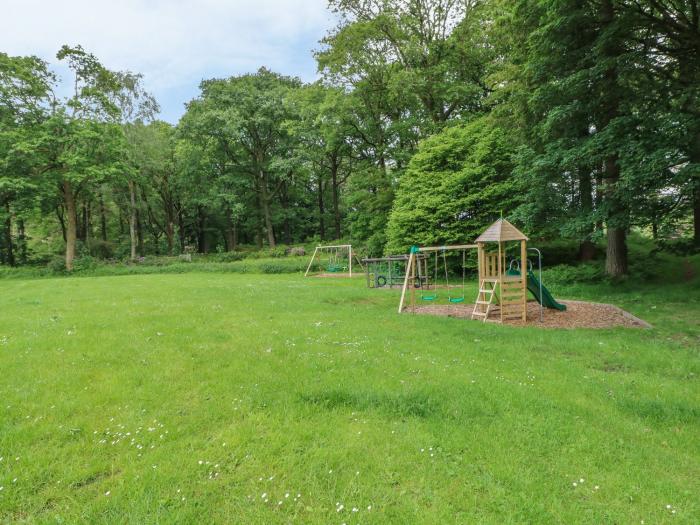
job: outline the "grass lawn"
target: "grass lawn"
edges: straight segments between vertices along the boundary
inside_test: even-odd
[[[696,284],[620,289],[581,286],[552,290],[555,296],[615,303],[655,325],[653,330],[626,329],[558,331],[488,325],[463,320],[396,314],[399,291],[365,290],[363,280],[306,279],[293,275],[191,273],[185,274],[19,280],[0,282],[0,522],[69,523],[499,523],[700,523],[700,291]]]

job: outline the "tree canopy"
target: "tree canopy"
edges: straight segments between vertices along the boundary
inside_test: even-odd
[[[68,270],[76,258],[97,257],[135,260],[146,255],[239,250],[243,245],[276,249],[277,245],[345,238],[369,254],[403,251],[412,244],[468,242],[501,213],[517,222],[533,238],[561,238],[578,244],[582,261],[596,256],[595,244],[605,243],[606,270],[612,277],[627,273],[627,237],[634,229],[658,239],[683,239],[700,248],[700,28],[698,0],[330,0],[337,23],[320,42],[315,52],[320,79],[310,83],[263,68],[247,74],[205,80],[177,124],[157,121],[158,105],[139,72],[112,71],[81,46],[63,46],[55,56],[68,74],[58,75],[51,64],[32,56],[14,57],[0,52],[0,264],[46,263],[47,254],[60,254]]]

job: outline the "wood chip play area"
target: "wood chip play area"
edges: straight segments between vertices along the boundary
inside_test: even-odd
[[[541,323],[539,312],[540,308],[536,301],[527,301],[527,322],[516,319],[504,320],[503,324],[515,326],[531,326],[545,328],[558,328],[563,329],[586,328],[600,329],[617,327],[640,328],[652,328],[649,324],[644,321],[613,305],[607,304],[565,300],[560,301],[568,307],[565,311],[547,310]],[[416,306],[415,312],[408,310],[405,312],[423,315],[435,315],[470,319],[474,308],[474,304],[466,304],[464,305],[422,305]],[[488,322],[500,322],[500,316],[497,306],[489,314]]]

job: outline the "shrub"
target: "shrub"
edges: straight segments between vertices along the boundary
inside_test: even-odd
[[[212,256],[212,260],[220,262],[233,262],[242,260],[246,258],[246,254],[239,251],[231,251],[227,252],[223,252]]]
[[[52,273],[62,273],[66,272],[65,259],[62,257],[55,256],[57,257],[52,258],[47,265],[48,270]]]
[[[73,267],[74,271],[79,272],[84,271],[91,270],[95,269],[98,265],[98,261],[93,257],[88,255],[84,255],[75,259],[73,263]]]

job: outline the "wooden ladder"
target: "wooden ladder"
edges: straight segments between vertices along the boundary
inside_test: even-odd
[[[481,280],[479,287],[479,292],[471,315],[471,319],[474,319],[478,317],[482,317],[484,322],[486,322],[493,303],[493,299],[496,291],[496,283],[491,281]],[[490,288],[486,286],[490,284]]]

